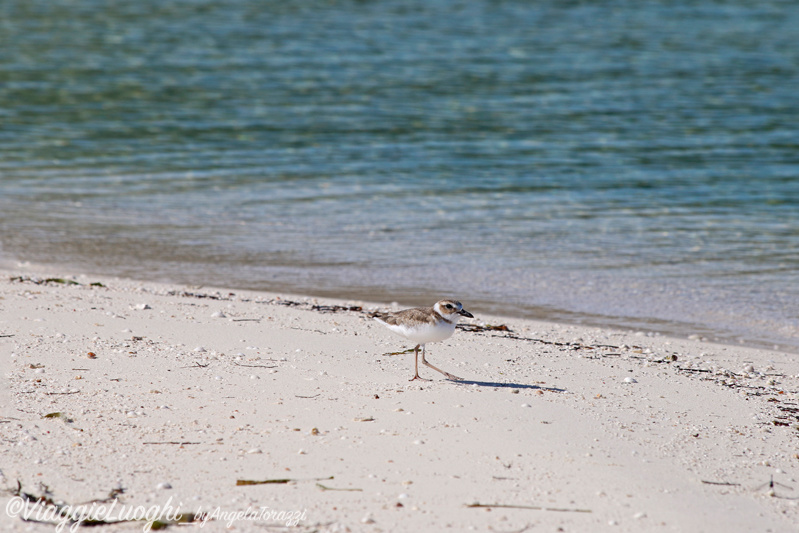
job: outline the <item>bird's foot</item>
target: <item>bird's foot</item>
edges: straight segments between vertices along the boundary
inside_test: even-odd
[[[423,381],[431,381],[430,379],[422,378],[418,375],[415,375],[414,377],[409,380],[410,381],[418,380]]]

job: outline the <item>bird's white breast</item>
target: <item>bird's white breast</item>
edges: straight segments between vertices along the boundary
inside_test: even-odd
[[[404,324],[391,325],[384,324],[391,330],[416,343],[422,344],[441,341],[450,337],[455,332],[455,324],[443,321],[436,324],[420,323],[410,325]]]

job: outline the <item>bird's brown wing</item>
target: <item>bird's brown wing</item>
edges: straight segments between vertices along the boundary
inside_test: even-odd
[[[378,313],[373,316],[389,325],[399,325],[402,320],[409,320],[418,321],[432,324],[436,324],[436,314],[429,313],[434,309],[432,308],[413,308],[391,313]]]

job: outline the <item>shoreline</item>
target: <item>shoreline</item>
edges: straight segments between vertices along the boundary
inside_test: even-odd
[[[785,335],[767,339],[754,339],[741,332],[715,330],[706,325],[649,317],[632,317],[585,313],[542,305],[506,306],[496,302],[478,298],[471,300],[471,307],[484,310],[490,315],[580,327],[620,330],[633,334],[640,333],[681,339],[696,340],[735,347],[739,346],[799,356],[799,341],[793,346]],[[344,291],[329,289],[306,290],[292,286],[282,291],[273,287],[251,288],[235,285],[226,286],[225,290],[270,293],[286,292],[308,298],[343,300],[395,302],[406,308],[426,304],[420,303],[430,298],[430,292],[420,290],[412,291],[401,290],[402,295],[398,297],[398,291],[367,288],[354,288]],[[68,265],[52,265],[48,263],[31,263],[0,255],[0,271],[13,271],[21,269],[33,275],[42,275],[49,272],[79,272],[85,276],[100,278],[111,278],[134,281],[139,278],[122,275],[113,275]],[[179,281],[162,277],[152,281],[159,284],[189,286],[201,288],[218,287],[215,283],[201,284]],[[433,296],[438,298],[463,298],[445,291]]]
[[[790,532],[799,518],[799,508],[792,494],[799,486],[799,381],[795,356],[778,352],[608,329],[477,314],[461,324],[506,326],[510,331],[462,327],[447,341],[428,345],[428,360],[467,379],[457,384],[423,371],[429,382],[411,382],[411,355],[391,355],[410,344],[367,317],[374,304],[291,295],[132,281],[92,275],[74,277],[76,283],[37,283],[33,277],[71,279],[55,268],[8,269],[0,272],[0,336],[3,378],[0,449],[5,459],[0,472],[0,503],[5,510],[19,482],[24,491],[75,504],[100,499],[117,490],[122,505],[159,505],[171,498],[185,511],[217,509],[227,513],[265,506],[278,511],[307,511],[297,529],[326,531],[411,529],[516,531],[538,526],[546,530],[679,531],[769,530]],[[24,522],[5,513],[0,518],[17,530],[50,531],[51,525]],[[235,527],[246,531],[286,525],[265,519],[236,522]],[[104,531],[136,531],[140,522],[105,526]],[[205,527],[222,531],[225,522],[214,518]],[[237,481],[271,481],[257,486]]]

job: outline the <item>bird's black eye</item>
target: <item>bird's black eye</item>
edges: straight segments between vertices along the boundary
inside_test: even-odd
[[[453,309],[453,306],[449,304],[447,304],[444,306],[448,309]]]

